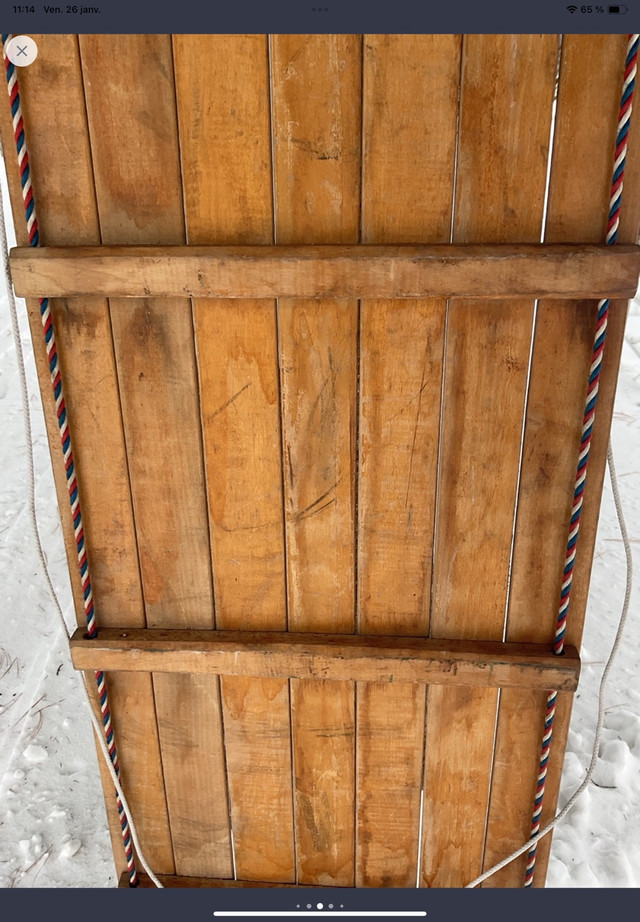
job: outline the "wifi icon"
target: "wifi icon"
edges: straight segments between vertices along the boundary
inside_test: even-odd
[[[572,14],[576,12],[577,8],[577,6],[575,5],[570,5],[565,8]]]

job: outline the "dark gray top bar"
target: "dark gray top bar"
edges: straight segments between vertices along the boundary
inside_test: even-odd
[[[640,26],[640,0],[630,0],[626,4],[596,3],[567,3],[563,0],[238,0],[231,2],[212,0],[85,0],[80,2],[0,0],[0,18],[4,30],[17,34],[44,33],[215,33],[223,32],[280,33],[458,33],[595,33],[610,34],[631,32]]]

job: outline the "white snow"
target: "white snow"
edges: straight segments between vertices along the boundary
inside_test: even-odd
[[[77,854],[82,844],[81,840],[76,838],[70,838],[65,836],[62,841],[63,843],[59,853],[59,857],[64,858],[70,858]]]
[[[0,887],[114,887],[117,883],[90,725],[66,643],[41,574],[28,519],[26,452],[18,375],[6,293],[0,279],[0,471],[0,572],[2,576],[2,608],[0,614]],[[638,887],[640,881],[640,574],[636,581],[627,633],[610,679],[599,763],[592,783],[554,835],[547,885],[551,887]],[[582,779],[591,754],[597,707],[597,688],[617,624],[624,593],[624,555],[607,478],[599,527],[582,654],[584,668],[575,701],[559,804],[563,805]],[[621,367],[612,434],[622,496],[635,556],[640,542],[640,300],[631,306]],[[38,517],[48,565],[69,626],[74,623],[71,592],[26,317],[20,303],[22,335],[27,364],[36,459]],[[4,173],[1,169],[4,199],[8,202]]]
[[[24,751],[23,756],[26,761],[32,763],[37,763],[47,761],[48,756],[47,750],[40,746],[30,744]]]

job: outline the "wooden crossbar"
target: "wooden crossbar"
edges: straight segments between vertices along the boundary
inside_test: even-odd
[[[203,246],[129,246],[14,248],[11,254],[11,269],[16,293],[21,296],[75,297],[92,295],[123,298],[180,297],[252,299],[282,297],[404,299],[434,297],[498,299],[515,296],[561,299],[633,298],[640,273],[640,248],[632,245],[604,246],[540,245],[336,246],[255,246],[233,247]]]
[[[437,640],[409,637],[312,633],[203,631],[199,630],[117,629],[101,629],[97,638],[89,639],[78,629],[71,639],[71,655],[75,668],[83,670],[209,674],[279,678],[312,678],[350,681],[531,688],[575,691],[578,682],[580,665],[578,650],[568,646],[563,656],[555,656],[548,645],[455,640]]]
[[[296,889],[302,887],[306,889],[321,889],[318,885],[277,883],[266,881],[240,880],[159,874],[157,876],[164,888],[283,888]],[[152,889],[156,886],[148,875],[138,871],[139,888],[146,889]],[[129,878],[127,872],[123,872],[119,879],[118,888],[129,888]],[[332,890],[337,885],[331,884]]]

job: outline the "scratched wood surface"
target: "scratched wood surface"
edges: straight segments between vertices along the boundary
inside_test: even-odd
[[[566,302],[542,301],[538,305],[526,418],[506,639],[515,641],[519,638],[544,642],[554,637],[585,399],[594,336],[596,303]],[[611,152],[615,145],[618,107],[622,83],[619,62],[625,57],[627,37],[621,36],[564,36],[562,44],[557,114],[545,241],[561,244],[579,235],[584,242],[604,242],[610,197]],[[503,688],[497,727],[491,798],[484,864],[488,868],[526,840],[531,826],[531,809],[524,792],[529,791],[531,804],[536,784],[540,742],[523,727],[543,725],[547,695]],[[559,696],[542,818],[543,826],[554,816],[571,709],[571,696]],[[587,594],[579,594],[588,571],[584,568],[575,575],[576,592],[572,599],[568,625],[573,637],[581,635]],[[526,856],[520,857],[486,883],[494,887],[519,886],[523,880]],[[610,430],[610,415],[606,404],[612,381],[603,381],[597,412],[596,435]],[[538,846],[534,885],[543,887],[551,842],[549,835]],[[598,471],[592,461],[585,496],[586,516],[599,504]],[[587,518],[581,528],[578,561],[585,555],[590,559],[595,531]],[[625,198],[625,210],[637,236],[637,205]],[[608,336],[607,349],[616,351],[616,331]]]
[[[448,298],[501,299],[512,296],[570,299],[602,297],[623,298],[635,295],[640,264],[640,247],[636,245],[596,246],[559,244],[397,246],[296,244],[267,246],[83,247],[22,247],[12,250],[10,265],[16,294],[27,297],[47,292],[50,297],[104,296],[123,298],[161,298],[180,297],[252,299],[278,295],[279,299],[349,299],[356,311],[355,297],[382,299]]]
[[[124,434],[121,416],[109,306],[104,299],[50,302],[75,454],[96,613],[99,625],[146,625]],[[40,48],[48,49],[32,66],[19,72],[26,129],[28,134],[41,239],[52,244],[100,244],[101,238],[95,195],[90,133],[85,113],[82,70],[77,36],[34,36]],[[149,860],[168,873],[175,872],[160,756],[151,676],[107,676],[123,782],[150,854]],[[86,625],[62,455],[38,305],[36,300],[28,305],[59,505],[62,517],[78,624]],[[2,107],[2,132],[18,241],[26,243],[26,224],[13,152],[14,146],[8,107]],[[112,781],[98,754],[117,867],[124,867],[124,855]],[[74,164],[72,196],[70,192],[69,162]],[[90,690],[96,686],[93,674],[87,675]]]
[[[421,301],[408,303],[363,301],[361,309],[361,348],[358,561],[358,631],[370,633],[428,634],[429,628],[431,561],[437,461],[445,311],[445,301]],[[364,149],[362,238],[364,243],[449,241],[453,189],[460,41],[457,36],[366,36],[364,49],[363,124]],[[405,688],[391,684],[359,683],[357,691],[357,886],[416,886],[418,861],[420,800],[426,699],[425,686]]]
[[[383,634],[546,643],[553,633],[592,336],[593,310],[583,302],[541,300],[535,316],[532,299],[499,301],[274,299],[234,301],[146,297],[137,301],[63,298],[51,303],[74,443],[99,624],[109,627]],[[38,60],[19,74],[43,245],[157,245],[536,243],[540,240],[556,70],[560,63],[545,242],[602,243],[626,37],[620,36],[348,35],[42,36]],[[195,674],[113,672],[108,679],[125,786],[146,853],[155,871],[197,881],[349,886],[461,886],[515,847],[528,834],[545,693],[533,690]],[[580,646],[626,305],[612,303],[567,640]],[[83,616],[66,489],[37,301],[28,305],[79,625]],[[619,241],[636,243],[640,215],[640,122],[634,121]],[[571,708],[571,693],[560,694],[544,817],[554,812]],[[8,105],[0,120],[19,244],[27,241]],[[111,782],[102,774],[117,869],[125,866]],[[488,882],[489,886],[521,886],[522,859]],[[540,845],[536,885],[543,886],[550,838]],[[131,128],[123,143],[122,112]]]
[[[231,303],[194,301],[194,307],[202,405],[202,417],[218,628],[286,630],[286,595],[276,303],[249,302],[241,312]],[[274,243],[269,118],[269,65],[267,36],[175,36],[174,43],[188,242]],[[295,883],[290,704],[288,680],[222,677],[222,691],[227,770],[236,871],[239,878]]]
[[[434,565],[431,635],[502,640],[508,588],[509,566],[534,303],[513,300],[488,304],[451,301],[449,305],[443,404],[443,425]],[[465,36],[463,50],[454,242],[532,242],[539,239],[542,221],[552,100],[556,69],[557,36],[473,36]],[[464,886],[481,871],[498,691],[430,688],[425,769],[423,884],[429,886]],[[483,617],[474,618],[473,607],[482,599]]]
[[[203,465],[191,307],[189,301],[139,300],[132,312],[124,301],[111,299],[111,317],[147,624],[160,627],[178,619],[184,627],[214,627],[206,499],[202,489]],[[79,37],[89,128],[101,156],[94,159],[95,186],[102,241],[115,244],[123,241],[185,243],[171,44],[168,36]],[[177,874],[232,874],[218,684],[214,677],[169,677],[156,673],[153,680],[162,765]],[[135,126],[134,155],[122,142],[121,112],[126,108]],[[114,52],[123,56],[123,68],[112,68]],[[197,803],[190,796],[190,787],[197,779],[199,794]],[[199,486],[185,492],[184,482]]]
[[[364,682],[401,682],[446,685],[464,685],[575,690],[579,679],[580,664],[578,650],[566,644],[564,655],[558,658],[546,644],[512,644],[499,641],[451,641],[418,637],[315,632],[225,631],[166,629],[101,629],[99,637],[85,638],[85,631],[78,629],[70,639],[72,660],[76,668],[130,671],[325,679],[339,683],[352,679]]]
[[[355,631],[355,492],[357,352],[357,301],[278,299],[284,502],[286,530],[288,625],[290,631]],[[361,36],[299,35],[271,37],[271,48],[276,242],[280,244],[327,243],[358,243],[359,233],[361,46]],[[296,869],[299,884],[354,886],[355,684],[292,679],[290,685],[295,797]]]

